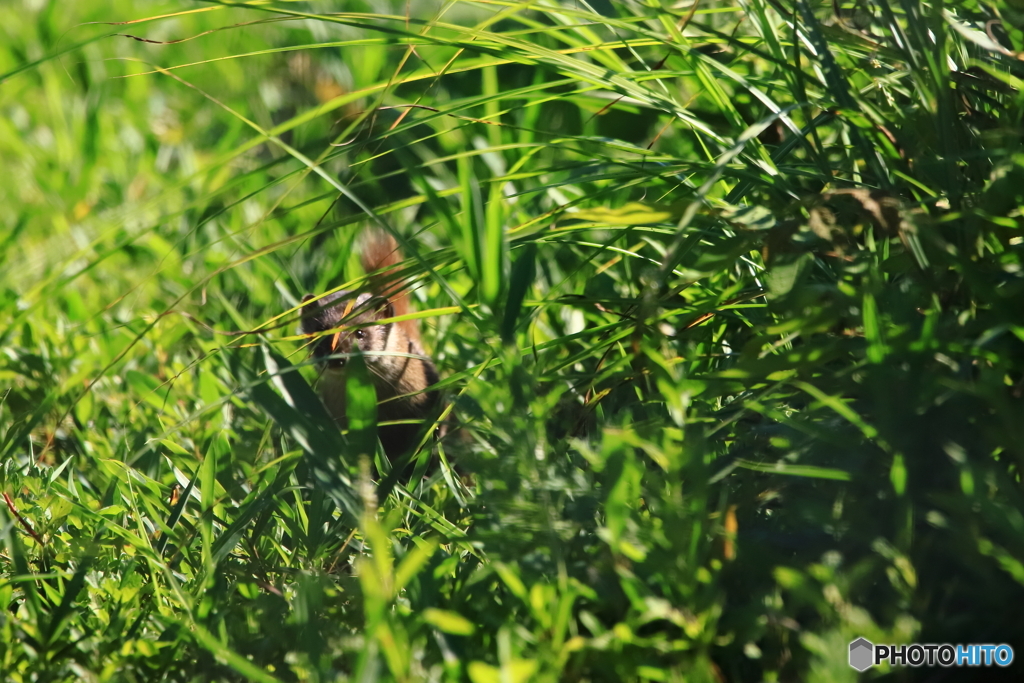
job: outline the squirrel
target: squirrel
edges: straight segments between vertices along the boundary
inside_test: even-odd
[[[400,291],[402,283],[394,277],[396,266],[404,259],[392,235],[373,229],[363,241],[360,258],[363,269],[370,277],[370,293],[341,290],[319,298],[311,294],[303,296],[301,334],[313,337],[312,356],[320,360],[320,395],[331,416],[341,425],[345,424],[346,400],[345,354],[353,353],[356,346],[362,351],[377,393],[379,422],[433,419],[440,404],[439,391],[430,389],[439,379],[435,365],[423,348],[416,319],[379,324],[375,321],[407,315],[411,310],[408,293]],[[392,461],[418,445],[424,429],[423,424],[407,423],[380,426],[378,434],[386,454]]]

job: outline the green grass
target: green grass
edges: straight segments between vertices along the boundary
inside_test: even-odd
[[[1016,3],[846,3],[770,2],[473,2],[59,3],[36,0],[0,6],[0,487],[0,676],[5,681],[769,681],[940,680],[940,670],[876,668],[861,676],[847,666],[847,643],[861,635],[877,643],[1007,642],[1024,654],[1019,605],[1024,597],[1024,274],[1022,270],[1024,15]],[[322,411],[296,318],[302,294],[362,285],[355,239],[365,228],[389,229],[401,240],[424,335],[466,440],[425,444],[407,481],[375,451],[373,419],[342,435]],[[1016,680],[1019,671],[975,669],[948,672],[949,680]]]

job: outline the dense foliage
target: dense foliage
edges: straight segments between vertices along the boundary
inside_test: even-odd
[[[1024,148],[1021,144],[1024,16],[1019,2],[757,0],[688,2],[283,2],[209,4],[28,0],[0,5],[0,440],[0,672],[4,681],[853,681],[848,642],[1009,642],[1024,657],[1024,490],[1024,231]],[[316,372],[295,329],[302,294],[365,285],[355,246],[363,229],[389,229],[401,240],[422,328],[460,430],[393,468],[375,450],[373,407],[355,401],[351,431],[338,432],[315,397]],[[942,671],[878,667],[862,677],[939,681]],[[955,670],[942,680],[1013,680],[1012,670]]]

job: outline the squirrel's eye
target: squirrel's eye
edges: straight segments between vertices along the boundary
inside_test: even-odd
[[[365,336],[365,335],[364,331],[360,329],[361,330],[356,330],[355,333],[356,338],[362,340]]]

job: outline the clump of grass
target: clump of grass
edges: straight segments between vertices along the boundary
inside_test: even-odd
[[[1020,17],[1012,5],[703,3],[660,9],[637,3],[366,3],[352,13],[289,3],[155,9],[123,0],[102,7],[0,7],[0,160],[9,177],[0,187],[0,387],[0,568],[0,670],[8,681],[646,680],[855,680],[846,662],[848,642],[1021,642],[1024,634],[1012,606],[1024,593],[1020,479],[1021,291]],[[362,284],[354,237],[369,226],[397,234],[426,338],[467,441],[424,444],[407,479],[375,450],[374,425],[340,434],[320,406],[295,319],[302,294]]]

